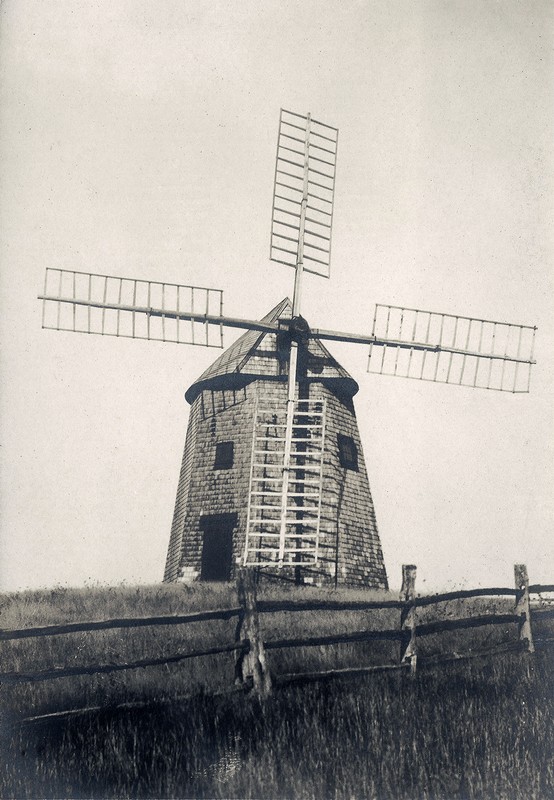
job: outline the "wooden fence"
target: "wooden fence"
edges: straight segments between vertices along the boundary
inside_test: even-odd
[[[273,686],[348,676],[355,676],[383,670],[406,670],[412,675],[418,667],[418,642],[423,637],[441,632],[495,625],[517,624],[517,636],[511,641],[495,647],[463,654],[453,653],[423,659],[422,663],[436,663],[497,653],[521,651],[534,652],[535,646],[532,629],[532,618],[554,618],[554,607],[531,613],[530,595],[554,592],[554,585],[529,585],[526,565],[514,565],[515,586],[511,588],[483,588],[416,597],[415,590],[416,566],[404,565],[400,599],[357,601],[327,599],[285,600],[274,601],[258,600],[256,594],[256,574],[249,570],[240,570],[237,581],[238,605],[232,608],[203,611],[182,615],[115,619],[64,624],[14,630],[0,630],[0,641],[64,635],[102,630],[125,629],[155,626],[185,625],[198,622],[237,620],[233,641],[220,646],[120,664],[104,664],[50,669],[30,672],[0,672],[0,683],[7,684],[42,681],[74,676],[90,675],[179,663],[188,659],[227,653],[235,653],[234,677],[235,685],[262,695],[268,694]],[[368,666],[275,676],[269,673],[265,652],[278,649],[367,642],[374,640],[396,641],[400,644],[397,662],[381,666]],[[323,611],[330,612],[369,611],[394,608],[400,612],[397,627],[383,630],[359,630],[337,634],[264,641],[260,633],[260,615],[287,612]],[[477,597],[512,597],[514,601],[513,613],[496,613],[418,623],[418,609],[439,603]]]

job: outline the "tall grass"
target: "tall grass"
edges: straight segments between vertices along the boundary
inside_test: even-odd
[[[542,800],[554,796],[553,737],[554,687],[551,668],[545,657],[510,656],[485,664],[475,662],[422,672],[413,679],[380,674],[350,683],[321,684],[278,691],[264,703],[248,698],[199,696],[187,702],[134,711],[108,711],[20,728],[5,745],[6,763],[2,798],[90,797],[95,798],[316,798],[320,799],[375,798],[382,800]]]

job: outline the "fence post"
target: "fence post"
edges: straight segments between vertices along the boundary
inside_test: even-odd
[[[239,603],[242,609],[236,632],[236,638],[248,641],[249,647],[248,651],[240,653],[235,666],[236,681],[246,685],[251,684],[254,692],[260,696],[267,696],[271,689],[271,677],[266,663],[264,646],[259,631],[259,621],[256,603],[256,584],[253,569],[239,568],[237,572],[237,590]]]
[[[403,637],[400,644],[400,664],[410,664],[410,674],[416,673],[417,659],[416,636],[415,582],[417,567],[414,565],[402,565],[402,585],[400,595],[400,600],[405,604],[401,611],[400,628]]]
[[[514,564],[515,586],[517,590],[514,614],[520,615],[519,630],[519,637],[520,641],[525,643],[525,648],[527,652],[533,653],[535,650],[533,640],[531,625],[529,590],[529,584],[527,568],[525,564]]]

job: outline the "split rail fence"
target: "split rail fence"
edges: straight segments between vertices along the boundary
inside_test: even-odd
[[[403,568],[403,581],[399,599],[356,601],[327,599],[285,600],[265,600],[256,598],[256,572],[246,569],[240,570],[237,581],[238,606],[231,608],[202,611],[181,615],[115,619],[10,630],[0,630],[0,641],[64,635],[101,630],[183,625],[200,622],[237,620],[233,641],[219,646],[188,651],[158,658],[147,658],[129,663],[56,668],[31,672],[0,672],[0,683],[5,685],[50,680],[67,677],[108,673],[178,663],[193,658],[235,653],[234,672],[235,685],[262,695],[268,694],[273,686],[359,675],[388,670],[406,670],[412,675],[420,664],[438,663],[510,652],[534,652],[535,645],[552,643],[554,639],[533,640],[532,619],[554,618],[554,606],[531,612],[530,595],[554,593],[554,585],[529,585],[526,565],[514,565],[515,587],[483,588],[416,597],[415,590],[416,566],[406,564]],[[398,660],[394,663],[380,666],[365,666],[314,672],[271,675],[266,660],[266,651],[288,648],[298,648],[367,642],[374,640],[399,642]],[[394,608],[400,612],[397,627],[383,630],[361,630],[299,638],[264,640],[260,632],[260,615],[287,612],[323,611],[328,612],[368,611]],[[491,648],[463,653],[454,653],[418,659],[418,643],[421,638],[441,632],[506,624],[517,624],[517,635],[512,640]],[[478,597],[512,597],[514,601],[513,613],[493,613],[418,623],[418,609],[445,602]]]

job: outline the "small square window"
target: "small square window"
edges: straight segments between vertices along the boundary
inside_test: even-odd
[[[214,470],[221,469],[229,469],[233,467],[234,453],[234,444],[231,440],[226,442],[220,442],[216,444],[216,450],[214,466]]]
[[[342,434],[337,435],[340,462],[343,467],[351,470],[358,471],[358,457],[356,444],[352,438]]]

